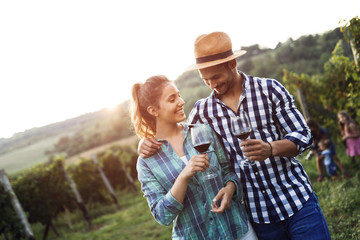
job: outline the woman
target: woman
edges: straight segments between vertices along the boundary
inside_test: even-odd
[[[238,239],[246,234],[247,239],[256,239],[248,229],[246,214],[241,204],[242,193],[237,177],[230,169],[226,154],[215,133],[208,126],[206,131],[211,134],[211,145],[209,150],[216,150],[211,154],[198,154],[191,144],[191,139],[189,125],[182,123],[186,118],[183,108],[184,102],[174,84],[164,76],[152,76],[144,84],[138,83],[132,87],[132,121],[139,138],[152,137],[164,142],[158,152],[149,158],[144,159],[139,156],[137,164],[138,175],[142,186],[142,190],[147,200],[152,213],[156,221],[163,225],[169,225],[173,222],[172,239]],[[201,175],[211,164],[217,167],[217,177],[210,180],[202,180]]]
[[[357,123],[350,116],[346,111],[340,111],[337,116],[338,120],[338,124],[341,132],[342,138],[342,139],[346,144],[347,151],[347,155],[351,157],[353,163],[355,163],[355,156],[360,156],[360,129]]]

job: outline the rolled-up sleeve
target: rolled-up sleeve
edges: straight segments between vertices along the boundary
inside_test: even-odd
[[[155,219],[159,224],[164,225],[170,225],[173,221],[178,215],[184,207],[183,204],[176,200],[173,196],[170,191],[166,191],[157,180],[147,164],[140,156],[137,163],[138,178],[141,184],[141,188],[145,198],[146,198],[152,214]]]
[[[289,140],[295,143],[300,154],[310,148],[312,143],[312,137],[311,132],[303,116],[296,106],[294,102],[294,98],[278,81],[273,81],[271,92],[272,99],[275,106],[275,115],[278,122],[286,132],[284,138]]]

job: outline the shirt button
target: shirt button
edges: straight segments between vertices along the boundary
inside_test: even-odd
[[[262,193],[265,194],[265,190],[263,190]]]
[[[255,172],[255,175],[258,175],[258,172]]]

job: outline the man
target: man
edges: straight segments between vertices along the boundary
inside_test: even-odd
[[[302,165],[293,157],[308,149],[312,142],[311,133],[303,117],[294,104],[294,99],[282,85],[276,80],[249,76],[237,70],[236,58],[244,55],[245,51],[233,52],[230,38],[224,32],[214,32],[209,34],[200,36],[196,39],[194,49],[196,64],[190,66],[187,70],[198,70],[205,84],[213,90],[209,97],[197,101],[188,119],[189,123],[207,123],[221,137],[236,173],[241,180],[244,193],[246,207],[248,211],[250,220],[260,240],[261,239],[330,239],[329,231],[316,196],[313,191],[307,175]],[[241,140],[232,135],[230,129],[230,117],[235,117],[240,110],[248,112],[252,126],[252,132],[248,140]],[[156,141],[148,139],[139,145],[139,155],[146,156],[153,153],[158,146]],[[245,164],[244,157],[256,162],[253,164]]]

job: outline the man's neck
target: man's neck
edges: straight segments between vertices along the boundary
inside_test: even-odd
[[[235,76],[235,80],[227,93],[223,95],[217,96],[218,99],[222,101],[225,105],[231,109],[236,113],[237,113],[237,109],[239,101],[239,99],[243,89],[242,88],[243,83],[244,79],[243,75],[238,72],[237,73]]]

